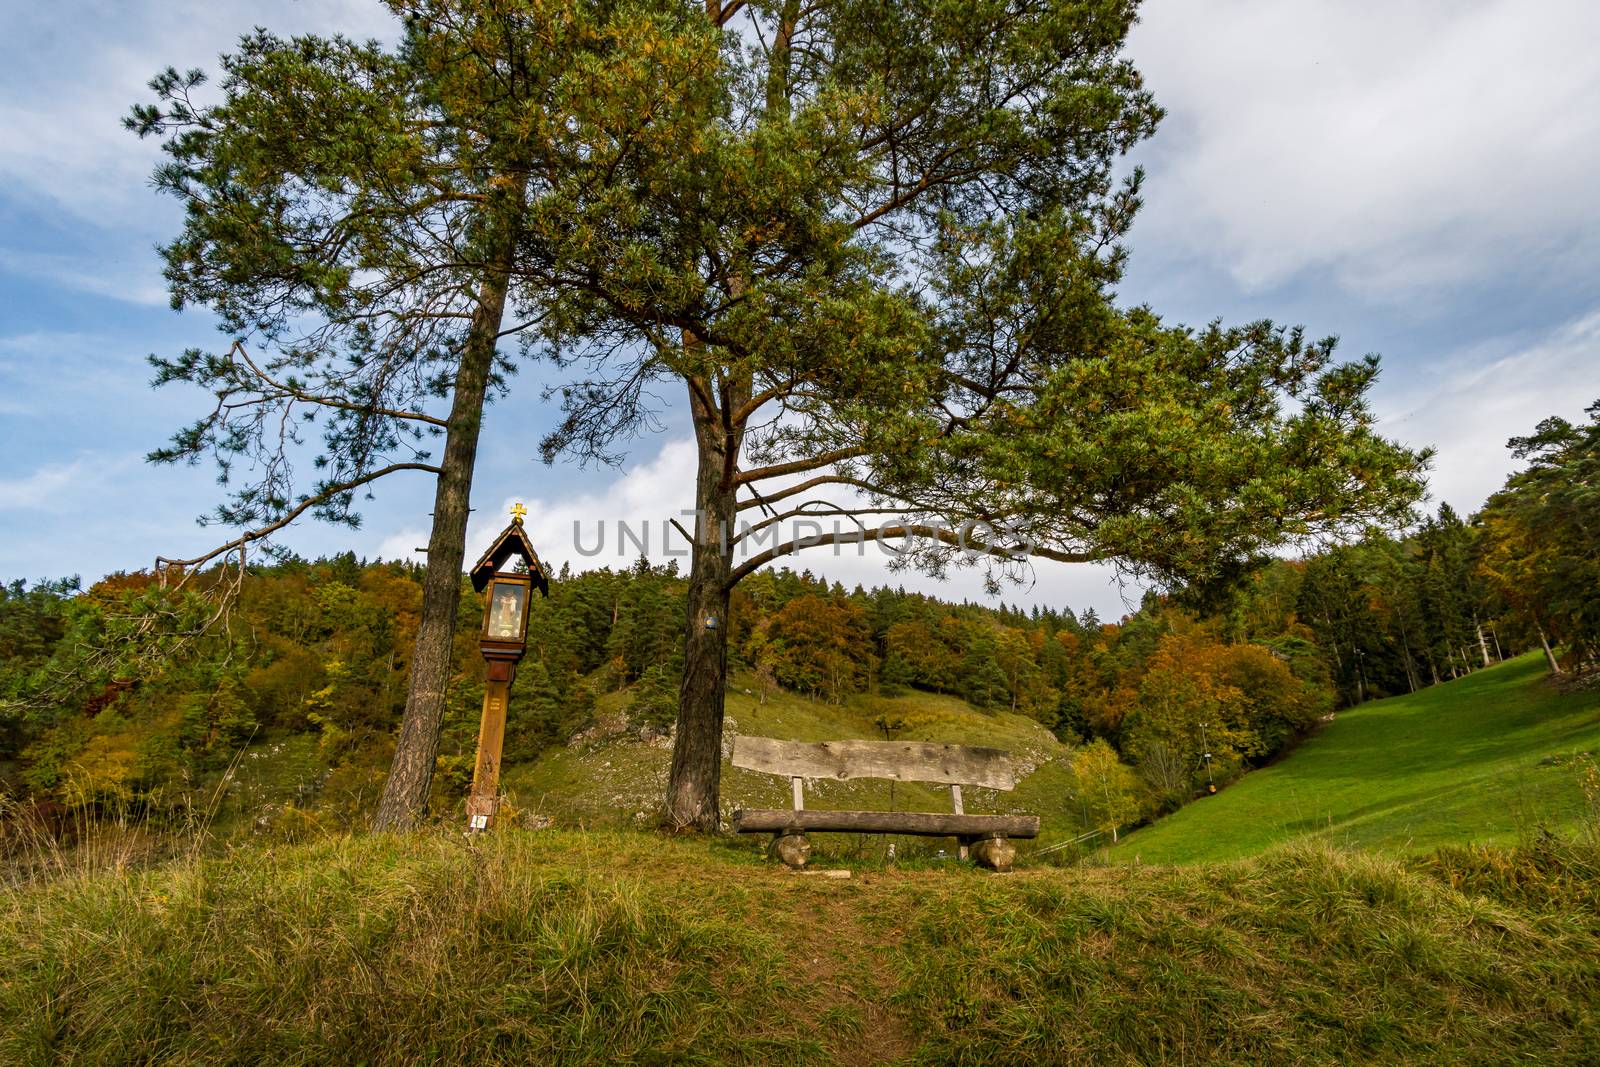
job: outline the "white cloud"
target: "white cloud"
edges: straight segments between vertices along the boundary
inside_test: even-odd
[[[392,34],[393,20],[376,0],[314,0],[265,6],[236,0],[204,4],[120,4],[101,1],[68,16],[56,5],[12,5],[7,11],[4,41],[0,47],[0,155],[0,175],[12,192],[105,226],[148,228],[155,200],[147,179],[159,155],[158,144],[139,141],[120,125],[132,104],[150,99],[147,81],[166,66],[203,68],[216,77],[218,53],[232,48],[240,36],[259,23],[280,34],[340,31],[357,38]],[[176,217],[175,204],[156,218]]]
[[[219,56],[259,23],[278,33],[338,32],[357,38],[393,35],[394,20],[377,0],[313,0],[269,5],[233,0],[204,4],[102,2],[74,4],[72,12],[50,4],[8,6],[0,49],[0,201],[23,223],[0,250],[0,271],[46,280],[62,287],[142,305],[164,305],[168,297],[151,244],[176,233],[181,207],[150,188],[150,175],[161,155],[156,139],[141,141],[121,126],[133,103],[151,101],[148,81],[167,66],[204,69],[216,80]],[[47,232],[51,251],[24,250],[22,243],[38,244]],[[29,215],[40,221],[39,233],[28,234]]]
[[[85,453],[69,461],[49,463],[20,476],[0,479],[0,511],[31,511],[49,514],[63,514],[82,508],[84,500],[98,496],[97,487],[105,487],[136,464],[137,456],[110,457],[95,453]]]
[[[1541,261],[1573,257],[1592,264],[1600,229],[1600,202],[1590,192],[1600,165],[1600,67],[1592,57],[1600,34],[1600,6],[1581,0],[1528,3],[1517,0],[1440,0],[1401,4],[1378,0],[1333,4],[1304,0],[1240,0],[1204,4],[1151,0],[1129,47],[1170,118],[1142,155],[1150,170],[1148,207],[1136,233],[1140,246],[1163,245],[1213,264],[1247,289],[1271,288],[1309,270],[1326,270],[1350,291],[1397,300],[1430,288],[1474,280]]]
[[[144,263],[136,265],[108,261],[102,257],[75,256],[24,252],[0,248],[0,272],[29,276],[35,280],[46,280],[69,289],[140,305],[163,306],[168,305],[168,294],[160,273],[159,260],[153,255],[146,255]]]
[[[72,463],[47,465],[18,478],[0,480],[0,508],[22,510],[35,510],[63,500],[69,490],[77,483],[85,467],[81,460]]]
[[[1599,308],[1530,344],[1495,343],[1436,359],[1426,372],[1427,381],[1408,391],[1399,392],[1378,404],[1384,431],[1413,445],[1435,445],[1440,451],[1430,480],[1433,499],[1448,502],[1463,514],[1476,510],[1518,465],[1504,445],[1510,437],[1528,434],[1541,419],[1554,415],[1581,420],[1584,408],[1600,398],[1600,312]]]
[[[627,566],[637,558],[638,550],[618,537],[618,522],[627,523],[636,536],[648,537],[651,557],[659,563],[671,558],[663,552],[662,527],[682,509],[693,507],[694,445],[691,439],[668,440],[652,459],[620,475],[599,474],[600,489],[552,499],[531,494],[503,495],[490,504],[482,495],[469,523],[467,553],[469,563],[482,553],[509,520],[510,506],[519,502],[527,505],[526,529],[542,556],[556,569],[566,560],[577,570],[603,566]],[[408,526],[383,538],[377,550],[384,558],[426,559],[417,549],[427,545],[428,529],[421,526]],[[593,549],[601,521],[605,524],[605,549],[600,555],[585,555],[576,548],[574,524],[579,525],[583,547]],[[683,550],[683,539],[673,533],[671,548]]]

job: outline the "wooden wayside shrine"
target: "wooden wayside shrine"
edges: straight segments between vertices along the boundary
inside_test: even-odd
[[[958,838],[964,859],[969,848],[978,863],[995,870],[1008,870],[1016,853],[1009,839],[1037,837],[1040,821],[1037,815],[969,815],[964,812],[961,790],[964,785],[1010,791],[1017,781],[1008,753],[998,749],[927,742],[850,740],[811,743],[742,736],[735,738],[732,762],[737,767],[792,778],[793,809],[740,809],[733,814],[735,830],[740,833],[773,832],[777,855],[793,868],[803,867],[810,850],[804,832],[894,833]],[[818,811],[804,807],[804,783],[807,778],[843,780],[870,778],[949,785],[953,812]]]
[[[535,589],[548,597],[548,578],[522,523],[527,509],[519,502],[512,509],[512,520],[469,572],[476,592],[487,593],[479,646],[486,663],[485,691],[473,780],[466,806],[469,833],[490,830],[500,806],[499,776],[510,690],[518,664],[525,654],[531,595]]]

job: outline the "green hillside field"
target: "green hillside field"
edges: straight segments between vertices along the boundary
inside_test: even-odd
[[[975,813],[1032,813],[1041,815],[1044,831],[1037,845],[1082,833],[1081,815],[1072,798],[1071,748],[1036,720],[1020,714],[981,710],[954,696],[920,692],[891,696],[854,694],[835,704],[775,688],[760,698],[752,675],[735,675],[728,691],[726,733],[808,741],[884,738],[878,721],[890,722],[894,738],[990,746],[1009,751],[1020,773],[1015,791],[969,788],[963,793],[967,811]],[[602,695],[597,724],[573,745],[555,745],[531,760],[508,763],[500,781],[516,823],[560,829],[617,829],[653,827],[658,823],[671,757],[671,742],[662,733],[644,741],[626,723],[627,691]],[[336,815],[317,808],[318,797],[309,787],[334,773],[313,736],[272,736],[251,746],[237,763],[209,827],[214,840],[292,839],[342,828]],[[808,782],[807,803],[818,808],[949,811],[952,799],[946,786],[862,779]],[[788,779],[735,768],[724,758],[721,794],[724,808],[790,806],[792,793]],[[815,844],[825,853],[881,852],[887,843],[881,835],[816,835]],[[461,797],[440,783],[435,808],[450,827],[460,824]],[[910,838],[898,842],[902,854],[952,847],[953,841]],[[369,760],[366,796],[376,796],[386,766]],[[295,823],[284,815],[285,806],[309,794],[310,806],[294,810]]]
[[[1453,843],[1526,841],[1543,829],[1566,831],[1593,821],[1582,785],[1586,755],[1600,750],[1600,690],[1561,694],[1547,680],[1541,657],[1532,653],[1446,684],[1340,712],[1335,720],[1278,763],[1249,774],[1214,797],[1203,799],[1126,837],[1110,854],[1121,861],[1163,864],[1205,862],[1253,855],[1285,842],[1308,841],[1401,854],[1422,852]]]

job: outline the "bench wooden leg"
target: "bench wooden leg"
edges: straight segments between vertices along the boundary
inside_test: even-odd
[[[795,832],[780,832],[774,835],[773,850],[779,859],[792,869],[800,869],[805,866],[810,852],[809,842],[803,833]]]
[[[1006,837],[997,835],[976,840],[971,846],[971,854],[978,864],[989,869],[1002,872],[1009,871],[1016,854],[1016,849]]]

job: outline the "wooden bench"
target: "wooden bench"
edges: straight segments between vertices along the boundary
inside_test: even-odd
[[[810,850],[805,832],[889,833],[957,837],[964,859],[969,849],[979,864],[995,870],[1008,870],[1016,852],[1009,839],[1037,837],[1040,817],[1033,815],[971,815],[963,812],[962,785],[1011,791],[1017,780],[1008,753],[997,749],[926,742],[853,740],[810,743],[738,735],[731,760],[735,767],[792,778],[793,809],[740,809],[732,817],[738,833],[773,833],[777,855],[792,868],[803,867]],[[870,778],[943,784],[951,789],[953,812],[821,811],[804,808],[804,780],[809,778],[843,780]]]

